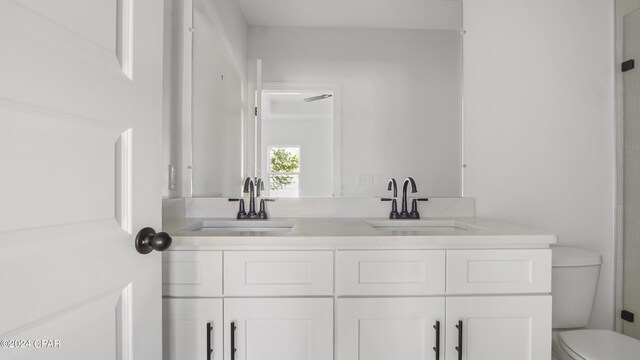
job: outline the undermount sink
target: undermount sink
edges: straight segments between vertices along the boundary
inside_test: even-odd
[[[224,232],[277,232],[290,231],[294,225],[294,221],[286,220],[277,220],[275,221],[269,220],[212,220],[210,221],[204,221],[194,226],[185,228],[182,230],[189,231]]]
[[[367,223],[376,230],[394,232],[437,232],[478,230],[475,226],[456,220],[380,220],[378,221],[368,221]]]

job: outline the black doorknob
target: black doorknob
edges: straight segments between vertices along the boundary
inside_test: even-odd
[[[157,233],[154,229],[147,227],[140,230],[137,235],[135,241],[135,246],[137,251],[141,254],[147,254],[154,250],[159,251],[163,251],[169,248],[172,242],[172,239],[170,235],[164,232]]]

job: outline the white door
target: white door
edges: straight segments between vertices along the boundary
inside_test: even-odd
[[[163,348],[164,360],[221,360],[223,353],[222,299],[198,298],[164,298],[163,303]]]
[[[445,298],[441,297],[432,298],[364,298],[342,299],[338,300],[337,317],[337,360],[377,360],[400,359],[407,360],[444,359]]]
[[[510,296],[506,297],[470,297],[446,298],[446,359],[477,360],[512,360],[516,359],[545,360],[551,359],[551,296]]]
[[[224,342],[225,360],[333,360],[333,298],[237,298],[224,300]]]
[[[134,247],[134,236],[141,227],[160,228],[160,184],[163,4],[156,0],[0,0],[0,163],[2,167],[0,182],[0,337],[0,359],[117,359],[156,360],[161,358],[161,273],[159,253],[140,255]]]

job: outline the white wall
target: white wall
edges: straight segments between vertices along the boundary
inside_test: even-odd
[[[464,194],[476,198],[477,216],[498,218],[543,229],[558,234],[560,243],[580,246],[600,252],[604,259],[593,317],[590,326],[612,329],[614,316],[614,81],[614,9],[612,1],[592,0],[465,0],[463,17],[467,33],[464,37],[465,161],[468,165],[464,174]]]
[[[242,182],[242,132],[246,92],[246,24],[237,6],[233,7],[227,1],[193,0],[193,33],[192,120],[192,172],[193,196],[238,196]]]
[[[342,93],[342,196],[383,195],[387,179],[392,176],[401,179],[412,175],[416,180],[421,193],[433,196],[459,196],[461,187],[461,50],[459,31],[393,30],[319,28],[250,27],[248,36],[249,82],[255,79],[255,60],[263,59],[263,82],[287,82],[311,84],[341,84]],[[370,174],[374,176],[374,184],[370,186],[357,186],[358,174]]]
[[[247,58],[247,44],[248,26],[237,0],[193,0],[205,4],[212,4],[214,8],[214,13],[221,26],[219,30],[226,42],[230,53],[242,73],[246,78]]]
[[[165,0],[165,57],[164,138],[164,152],[165,166],[172,164],[176,166],[178,183],[175,191],[168,191],[168,171],[164,171],[163,195],[169,197],[190,196],[182,190],[191,188],[183,183],[183,173],[188,165],[194,165],[194,176],[203,175],[194,179],[194,189],[202,195],[237,195],[240,189],[241,177],[241,144],[237,145],[236,159],[231,159],[227,156],[231,145],[223,143],[222,139],[230,141],[230,133],[237,132],[238,143],[241,138],[240,129],[244,114],[246,95],[247,24],[236,0],[195,0],[175,1]],[[188,143],[183,143],[183,139],[190,139],[189,133],[185,133],[185,122],[189,120],[185,106],[192,108],[194,119],[193,127],[195,146],[192,164],[184,163],[192,156],[185,156],[183,152],[188,151]],[[194,47],[193,76],[182,74],[192,55],[184,51],[192,41]],[[186,19],[193,19],[193,24],[185,23],[185,9],[189,10],[192,3],[194,15],[186,14]],[[213,169],[226,168],[231,176],[222,176]],[[191,79],[199,80],[193,85],[193,100],[190,96]],[[190,33],[187,29],[192,24],[195,32]],[[226,75],[225,82],[220,81],[220,75]],[[238,189],[228,190],[234,185]]]

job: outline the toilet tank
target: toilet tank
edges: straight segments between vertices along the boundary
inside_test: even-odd
[[[600,268],[602,261],[600,254],[585,249],[560,246],[552,247],[552,292],[553,300],[552,315],[552,328],[559,329],[583,327],[588,324],[594,303]]]

